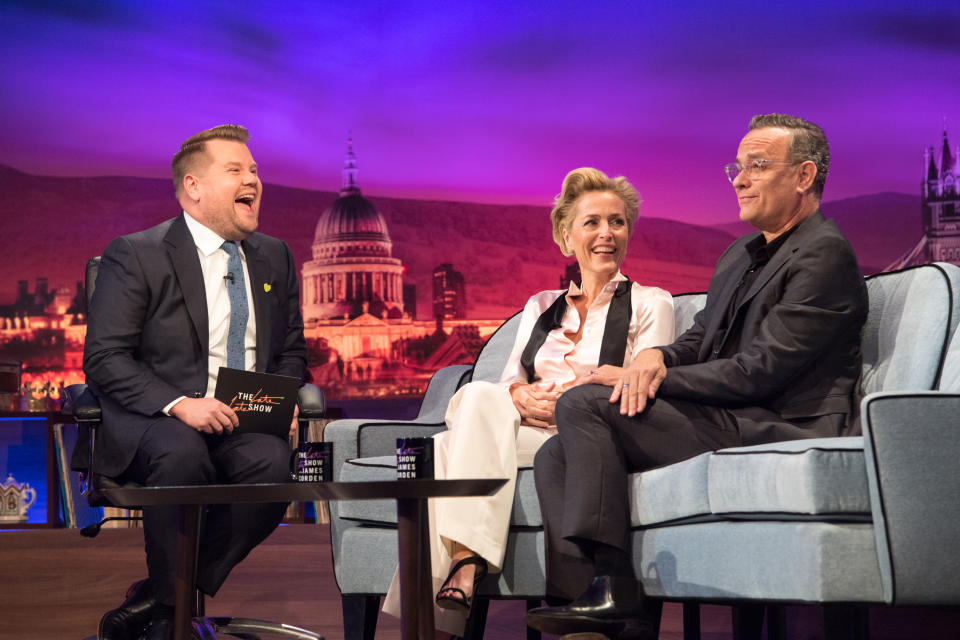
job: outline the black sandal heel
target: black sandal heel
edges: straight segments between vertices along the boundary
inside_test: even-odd
[[[477,555],[464,558],[457,562],[451,569],[446,580],[436,596],[435,601],[438,607],[449,610],[461,610],[467,613],[470,609],[478,584],[488,574],[488,566],[486,560]],[[448,586],[453,576],[463,567],[471,564],[476,565],[475,573],[473,581],[474,595],[468,598],[463,590],[459,588]],[[445,592],[456,592],[460,595],[439,595]]]

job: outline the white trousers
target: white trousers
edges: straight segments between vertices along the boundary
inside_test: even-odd
[[[556,433],[556,427],[539,428],[520,425],[520,416],[513,404],[508,391],[502,385],[479,381],[466,384],[451,399],[444,419],[449,430],[434,436],[434,475],[436,479],[507,478],[509,482],[492,496],[428,499],[433,593],[438,592],[450,571],[453,542],[460,543],[485,559],[492,574],[501,570],[506,544],[518,466],[531,466],[535,454],[542,444]],[[438,630],[461,636],[466,619],[460,612],[435,608],[435,625]],[[384,603],[383,612],[400,617],[399,581],[396,572]]]

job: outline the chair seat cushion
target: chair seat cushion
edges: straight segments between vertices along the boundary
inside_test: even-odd
[[[511,526],[520,527],[542,527],[542,520],[531,467],[523,467],[518,470],[518,474],[511,518]],[[347,460],[341,468],[339,481],[363,481],[392,480],[396,478],[396,463],[395,456],[377,456],[379,457],[359,458]],[[395,500],[366,500],[364,501],[343,501],[339,503],[339,513],[341,518],[373,524],[395,525],[397,521]]]

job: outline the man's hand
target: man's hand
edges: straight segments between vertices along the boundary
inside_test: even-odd
[[[555,390],[556,384],[552,382],[543,386],[539,383],[529,384],[520,384],[511,388],[510,392],[511,398],[521,417],[521,424],[536,427],[544,428],[555,424],[554,411],[560,392]]]
[[[637,357],[625,370],[619,382],[615,386],[610,398],[611,404],[620,401],[620,413],[631,417],[644,410],[648,401],[653,399],[666,375],[667,369],[664,363],[662,351],[656,349],[645,349],[639,353]]]
[[[294,411],[289,431],[289,437],[294,437],[297,432],[298,428],[298,421],[299,409],[298,405],[294,405]]]
[[[610,365],[604,365],[584,376],[579,377],[574,384],[600,384],[613,387],[609,402],[614,403],[620,401],[620,413],[631,417],[643,411],[648,400],[654,398],[666,374],[662,351],[655,349],[646,349],[641,352],[627,369]]]
[[[175,404],[170,410],[170,414],[197,431],[203,433],[214,434],[231,433],[239,422],[235,411],[222,402],[214,398],[184,398]]]

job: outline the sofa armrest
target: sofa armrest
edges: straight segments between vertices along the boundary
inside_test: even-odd
[[[334,480],[339,480],[340,469],[347,460],[361,458],[396,454],[396,437],[429,437],[445,429],[444,423],[430,423],[417,421],[397,421],[366,419],[343,419],[328,423],[324,428],[323,437],[324,441],[333,443],[333,456]]]
[[[448,403],[459,387],[469,379],[472,368],[466,365],[451,365],[439,370],[431,377],[417,416],[414,420],[354,419],[337,420],[327,424],[324,430],[324,440],[334,444],[334,479],[338,478],[340,469],[345,461],[353,458],[391,455],[395,453],[395,438],[400,437],[429,437],[445,428],[445,414]]]
[[[326,425],[323,432],[323,440],[333,443],[333,479],[339,481],[344,462],[349,459],[382,455],[396,455],[396,437],[428,437],[445,429],[444,422],[398,421],[363,419],[344,419],[331,422]],[[335,576],[338,585],[342,584],[340,556],[342,543],[345,532],[359,525],[357,523],[340,518],[341,501],[329,501],[331,544]]]
[[[957,468],[960,454],[960,429],[956,426],[960,408],[960,394],[918,391],[872,393],[861,404],[865,456],[877,549],[885,600],[893,604],[960,605],[960,473]]]
[[[473,369],[470,365],[452,365],[440,369],[434,373],[429,382],[416,419],[419,422],[443,422],[449,401],[460,387],[468,381]]]

